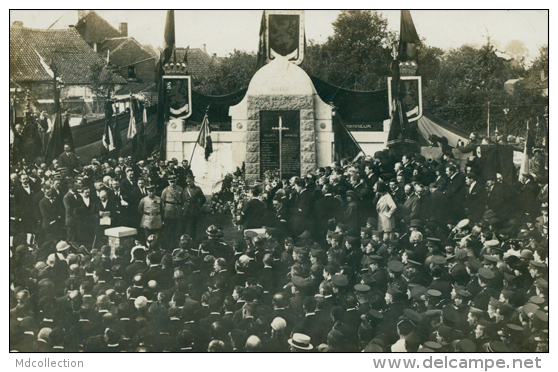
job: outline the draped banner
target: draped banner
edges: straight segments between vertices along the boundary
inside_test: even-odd
[[[168,122],[172,124],[181,125],[192,113],[192,102],[191,81],[190,76],[165,76],[163,78],[165,90],[165,99],[167,112]]]
[[[279,55],[287,58],[294,64],[299,65],[303,61],[305,45],[304,14],[304,10],[272,10],[264,12],[267,22],[261,24],[265,26],[265,37],[266,57],[268,63]]]

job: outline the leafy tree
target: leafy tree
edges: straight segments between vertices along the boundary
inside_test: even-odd
[[[534,128],[537,138],[537,142],[542,142],[542,140],[547,134],[548,129],[545,115],[548,109],[548,83],[549,63],[548,46],[546,45],[539,49],[539,55],[534,61],[530,68],[526,72],[526,77],[515,84],[513,102],[516,106],[517,114],[513,116],[511,125],[520,132],[520,136],[525,134],[526,120],[530,120],[530,128]],[[536,126],[537,118],[540,125]]]
[[[208,75],[196,89],[202,93],[210,95],[223,95],[231,93],[247,87],[254,73],[254,68],[256,61],[256,54],[234,49],[233,53],[229,54],[228,56],[219,60],[214,60],[210,67],[210,71]]]
[[[503,88],[505,81],[515,77],[511,72],[510,63],[504,59],[497,56],[495,47],[488,42],[483,47],[477,48],[467,45],[452,50],[444,55],[440,65],[440,70],[436,78],[430,81],[423,92],[425,108],[448,122],[468,130],[486,130],[488,102],[490,102],[491,123],[503,123],[504,117],[503,108],[509,105],[508,97]]]
[[[387,20],[382,14],[375,11],[363,10],[347,10],[341,12],[333,23],[334,35],[329,37],[325,44],[316,44],[311,40],[307,48],[305,59],[301,67],[307,72],[320,78],[332,84],[355,90],[375,90],[385,88],[387,84],[387,77],[390,73],[391,49],[389,45],[390,35],[387,28]]]

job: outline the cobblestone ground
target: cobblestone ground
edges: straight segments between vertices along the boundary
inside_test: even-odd
[[[238,228],[232,224],[232,216],[228,213],[225,214],[221,213],[215,214],[209,213],[205,213],[198,221],[197,227],[196,238],[195,242],[198,243],[208,238],[205,233],[206,229],[211,225],[215,225],[224,232],[224,241],[232,247],[233,243],[242,237],[242,232],[238,230]]]

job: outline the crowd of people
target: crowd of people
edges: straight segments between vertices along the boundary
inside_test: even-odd
[[[317,169],[315,173],[283,180],[270,174],[249,187],[235,187],[231,200],[233,218],[243,235],[231,243],[222,226],[210,225],[203,236],[195,236],[205,198],[186,161],[148,159],[135,164],[130,157],[82,165],[68,146],[58,160],[46,165],[40,157],[33,165],[10,169],[10,351],[160,352],[467,352],[548,351],[548,174],[522,174],[522,182],[509,182],[499,173],[489,174],[474,155],[461,167],[447,151],[439,162],[414,153],[398,158],[387,149],[352,161]],[[136,227],[139,231],[133,248],[108,246],[104,229],[116,226]]]

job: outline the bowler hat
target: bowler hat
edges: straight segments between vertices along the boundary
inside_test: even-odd
[[[219,229],[214,225],[210,225],[206,230],[206,234],[211,237],[215,237],[219,235]]]
[[[176,248],[172,253],[172,258],[173,262],[180,262],[186,260],[189,256],[189,252],[181,248]]]
[[[61,241],[57,243],[56,248],[57,252],[61,252],[66,250],[70,248],[70,245],[65,241]]]
[[[410,227],[414,227],[421,228],[423,225],[421,220],[417,219],[413,219],[412,221],[411,219]]]

